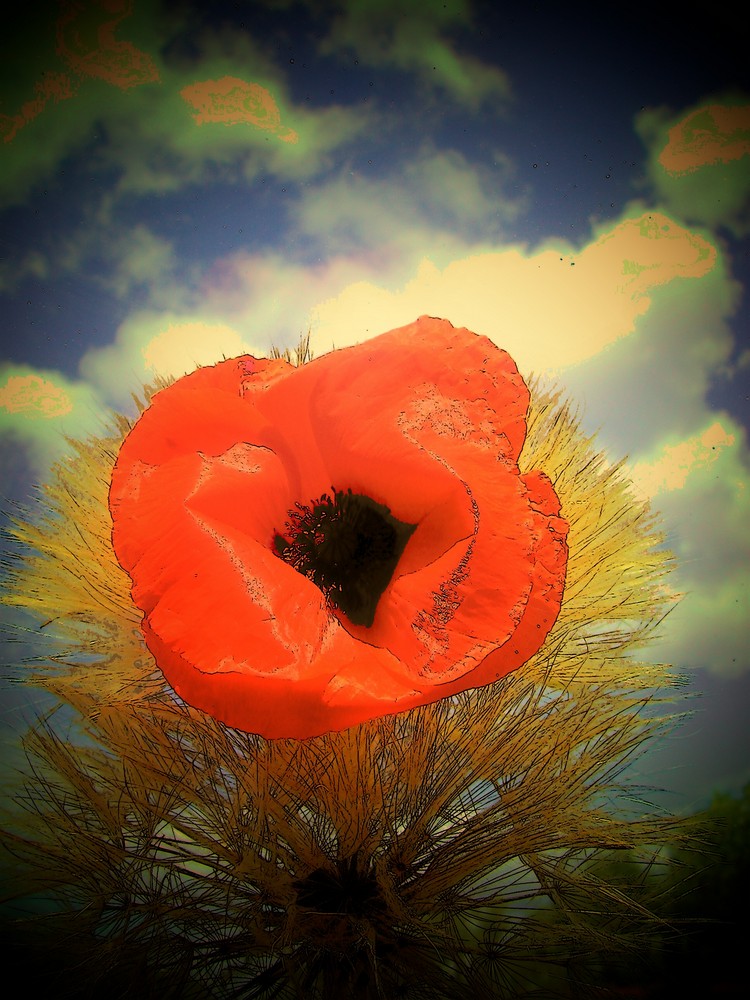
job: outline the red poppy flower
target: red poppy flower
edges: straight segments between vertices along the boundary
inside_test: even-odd
[[[110,495],[115,553],[130,576],[146,642],[167,680],[183,699],[233,727],[270,737],[307,737],[427,703],[496,680],[524,663],[540,648],[560,609],[567,558],[566,528],[552,484],[541,471],[520,475],[517,462],[525,437],[529,393],[511,358],[487,339],[438,319],[423,317],[412,324],[296,368],[285,361],[241,357],[198,370],[157,393],[123,443],[113,474]]]

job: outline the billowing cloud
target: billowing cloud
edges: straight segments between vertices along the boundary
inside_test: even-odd
[[[636,486],[643,492],[653,494],[653,503],[668,530],[668,542],[677,557],[677,568],[670,585],[683,596],[663,624],[660,654],[683,667],[703,667],[732,676],[750,669],[747,651],[747,623],[750,618],[750,456],[744,431],[726,415],[715,421],[709,413],[705,427],[682,442],[666,444],[660,451],[633,465],[630,471]]]
[[[69,74],[62,72],[48,72],[33,84],[33,94],[20,105],[14,114],[0,114],[0,133],[4,144],[12,142],[23,128],[36,118],[51,104],[70,99],[75,95],[77,87]]]
[[[217,178],[239,181],[269,174],[292,178],[310,177],[328,164],[332,153],[373,128],[374,111],[370,105],[350,108],[330,102],[324,109],[291,102],[283,73],[267,47],[254,40],[251,32],[222,33],[221,28],[203,28],[191,39],[190,56],[170,56],[169,31],[185,32],[184,13],[166,14],[156,27],[152,5],[141,3],[110,5],[101,0],[91,0],[87,6],[71,5],[61,14],[55,42],[45,34],[29,47],[36,54],[4,95],[4,107],[13,110],[0,118],[0,133],[5,141],[0,191],[0,204],[22,203],[36,182],[54,176],[62,160],[78,152],[97,135],[97,153],[88,166],[93,173],[115,171],[120,179],[113,193],[163,193]],[[125,38],[128,31],[152,45],[148,48],[136,46]],[[236,123],[254,124],[254,128],[226,128],[227,118]],[[222,90],[228,80],[239,81],[225,94]],[[106,134],[97,133],[102,121],[107,121]]]
[[[453,0],[449,3],[421,3],[405,4],[399,0],[379,0],[378,4],[366,0],[350,0],[334,18],[330,31],[321,45],[322,53],[351,52],[364,64],[375,67],[400,70],[416,77],[423,87],[443,95],[474,111],[485,101],[505,105],[510,95],[510,81],[500,68],[488,65],[476,58],[460,52],[448,35],[458,29],[470,29],[472,23],[471,6],[463,0]]]
[[[122,23],[133,14],[133,0],[121,0],[114,4],[105,0],[87,0],[87,2],[64,5],[56,23],[56,52],[71,70],[80,76],[101,79],[114,86],[125,89],[159,80],[158,68],[150,55],[129,41],[116,37]]]
[[[196,124],[218,123],[226,125],[248,125],[272,132],[282,141],[295,143],[299,141],[297,133],[282,125],[279,109],[273,97],[265,87],[231,76],[225,76],[218,80],[206,80],[187,85],[179,93],[193,110],[193,117]]]
[[[106,413],[91,386],[79,381],[72,381],[53,371],[38,370],[26,365],[3,365],[0,369],[0,462],[8,467],[15,452],[21,452],[30,464],[37,479],[45,479],[51,466],[67,449],[66,437],[79,438],[103,431]],[[3,493],[10,490],[10,482],[4,482]],[[6,470],[5,477],[12,478]]]
[[[362,258],[366,255],[382,269],[387,269],[389,261],[396,260],[401,270],[419,260],[429,246],[433,262],[449,262],[479,242],[499,243],[510,222],[518,218],[525,205],[525,198],[507,194],[508,169],[492,170],[469,163],[463,155],[455,151],[437,150],[429,143],[412,152],[407,162],[375,177],[348,170],[317,184],[308,185],[300,199],[289,211],[295,237],[319,249],[326,258],[346,253]]]
[[[347,255],[309,267],[294,263],[281,254],[253,254],[238,252],[216,260],[210,269],[188,289],[173,280],[157,291],[152,308],[133,311],[119,327],[113,342],[103,347],[91,347],[80,361],[80,372],[113,407],[129,409],[132,395],[140,393],[144,384],[152,381],[155,375],[178,376],[203,365],[248,352],[264,357],[274,348],[294,347],[307,331],[314,306],[322,297],[351,283],[363,268],[363,261]],[[173,308],[159,306],[159,302],[174,302]]]
[[[20,415],[31,418],[37,417],[49,419],[65,415],[74,408],[70,397],[63,387],[37,374],[26,374],[24,375],[8,375],[4,383],[0,385],[0,409],[9,414]]]
[[[670,492],[684,487],[689,477],[697,470],[714,464],[724,449],[735,444],[736,436],[725,429],[721,421],[715,420],[710,426],[682,441],[664,446],[656,460],[641,460],[632,467],[630,472],[635,484],[647,497],[652,497],[659,493]]]
[[[685,440],[703,428],[710,414],[706,398],[714,380],[728,372],[736,343],[730,324],[739,300],[739,288],[727,272],[727,260],[719,253],[711,270],[699,280],[667,283],[654,290],[648,310],[639,317],[632,335],[617,340],[606,349],[565,370],[562,377],[569,392],[583,406],[588,429],[598,432],[614,458],[630,455],[635,461],[666,443]]]
[[[746,235],[750,230],[750,102],[746,97],[733,95],[722,101],[704,102],[676,114],[666,108],[646,109],[636,118],[636,128],[648,149],[648,174],[662,204],[679,219],[716,228],[723,225],[736,236]]]
[[[101,348],[90,348],[80,362],[80,372],[112,407],[128,410],[132,408],[131,396],[142,394],[143,386],[153,381],[156,376],[180,376],[198,367],[247,352],[266,353],[266,349],[246,342],[237,330],[226,323],[201,317],[150,311],[132,313],[118,329],[114,343]]]
[[[369,281],[357,281],[317,306],[312,317],[317,342],[345,346],[426,313],[450,318],[485,334],[510,351],[524,371],[552,371],[579,363],[633,332],[637,320],[648,311],[655,291],[679,278],[696,280],[708,274],[716,263],[716,248],[708,241],[657,212],[625,219],[602,231],[579,252],[564,244],[530,253],[513,247],[473,253],[441,268],[425,257],[415,273],[395,291]]]
[[[149,288],[152,300],[158,300],[164,284],[172,279],[177,263],[172,245],[166,240],[156,235],[145,225],[140,224],[119,233],[114,226],[108,225],[104,231],[106,243],[101,247],[102,254],[111,262],[111,276],[109,282],[117,298],[123,298],[135,288]]]
[[[177,377],[190,372],[199,366],[213,364],[224,358],[233,357],[247,352],[248,346],[234,329],[224,324],[212,324],[200,321],[170,323],[143,346],[142,354],[146,369],[159,375]]]
[[[113,5],[102,0],[89,0],[81,3],[64,5],[57,18],[54,27],[55,41],[54,54],[49,54],[50,62],[55,56],[66,68],[62,72],[52,62],[33,83],[33,96],[23,102],[15,113],[0,115],[0,133],[5,144],[12,142],[20,131],[52,105],[76,96],[81,81],[86,78],[98,79],[121,89],[159,81],[159,72],[153,59],[129,41],[116,37],[122,22],[127,20],[133,12],[133,3],[129,0]]]
[[[718,163],[727,163],[750,155],[750,104],[742,106],[729,106],[716,104],[703,106],[688,115],[669,130],[667,143],[658,156],[659,163],[671,175],[691,172],[706,166]]]
[[[123,224],[111,210],[111,203],[105,202],[95,211],[87,214],[76,229],[68,234],[55,245],[53,251],[29,253],[16,267],[8,266],[4,284],[0,280],[0,288],[9,292],[23,278],[32,274],[39,278],[87,275],[93,283],[122,300],[129,299],[135,293],[147,292],[151,303],[172,304],[178,260],[171,242],[158,235],[145,223]],[[183,262],[178,263],[183,284],[189,274],[189,267]]]

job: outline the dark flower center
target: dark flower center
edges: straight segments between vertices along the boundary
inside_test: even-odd
[[[275,551],[285,562],[310,579],[322,590],[329,602],[343,612],[353,624],[369,627],[373,624],[377,602],[390,581],[403,551],[416,526],[395,519],[387,507],[366,496],[333,489],[332,496],[324,494],[308,506],[298,503],[295,510],[290,511],[285,534],[275,533],[274,542]]]

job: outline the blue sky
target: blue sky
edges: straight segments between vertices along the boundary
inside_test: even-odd
[[[746,646],[750,549],[747,430],[750,365],[747,290],[750,273],[750,90],[738,30],[729,13],[713,12],[710,25],[687,5],[663,6],[645,22],[622,10],[542,3],[523,9],[484,2],[268,0],[264,3],[202,4],[88,0],[77,5],[46,4],[8,24],[0,97],[0,476],[6,502],[27,501],[65,447],[65,435],[96,433],[111,408],[130,410],[130,393],[157,374],[176,375],[230,355],[292,345],[309,327],[316,354],[365,339],[429,312],[487,335],[511,353],[524,373],[538,372],[562,385],[613,462],[625,457],[636,488],[662,514],[667,537],[680,562],[673,586],[685,595],[653,653],[688,672],[692,689],[704,693],[679,737],[650,755],[654,780],[674,790],[681,804],[699,803],[713,787],[738,789],[750,776],[745,719],[750,683]]]

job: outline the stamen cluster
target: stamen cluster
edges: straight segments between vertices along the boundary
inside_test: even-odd
[[[378,601],[388,585],[405,546],[416,526],[404,523],[395,518],[387,507],[364,495],[332,488],[332,494],[325,493],[308,505],[298,504],[289,513],[285,535],[277,533],[274,538],[274,549],[283,560],[314,582],[326,596],[327,601],[344,613],[353,624],[372,626]]]

